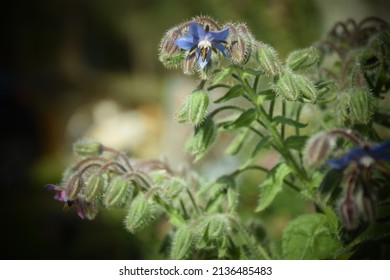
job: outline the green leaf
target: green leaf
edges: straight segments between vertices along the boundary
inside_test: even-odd
[[[325,215],[316,213],[317,214],[309,214],[301,216],[290,222],[284,230],[282,244],[284,259],[291,259],[295,260],[308,259],[324,259],[331,258],[341,246],[340,242],[337,238],[337,230],[335,227],[336,224]]]
[[[229,130],[233,130],[242,127],[248,127],[257,117],[256,111],[254,108],[250,108],[242,113],[237,119],[230,123],[226,125],[225,124],[225,128]]]
[[[264,137],[258,142],[258,143],[252,153],[252,156],[250,157],[254,158],[263,148],[265,148],[269,147],[272,141],[272,137],[268,135]]]
[[[212,83],[212,85],[216,85],[217,84],[224,79],[229,76],[232,72],[233,68],[232,67],[228,67],[218,72],[214,77]]]
[[[294,149],[300,151],[304,148],[305,145],[308,138],[308,136],[306,136],[292,135],[286,139],[285,144],[286,145],[288,149]]]
[[[272,203],[276,196],[282,189],[283,181],[286,176],[291,173],[291,169],[284,163],[280,163],[270,170],[266,179],[260,186],[261,190],[259,201],[259,203],[256,209],[256,212],[260,212],[266,208]]]
[[[233,155],[236,155],[241,149],[243,145],[243,144],[248,137],[249,131],[249,129],[241,129],[240,131],[232,141],[228,147],[227,146],[226,153]]]
[[[296,128],[303,128],[307,126],[307,124],[304,124],[296,121],[292,119],[281,116],[277,116],[273,118],[273,122],[277,124],[283,124],[292,126]]]
[[[241,84],[238,84],[232,87],[227,91],[225,95],[214,101],[214,103],[220,103],[225,102],[231,99],[233,99],[240,96],[244,92],[243,88]]]

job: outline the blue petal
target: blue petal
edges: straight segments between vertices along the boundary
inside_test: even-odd
[[[187,34],[180,37],[175,40],[174,39],[174,44],[178,46],[180,48],[185,50],[189,50],[195,46],[196,45],[196,41],[194,37],[191,35],[190,35]]]
[[[347,153],[344,156],[328,160],[327,163],[333,168],[337,169],[341,169],[348,165],[350,161],[355,160],[357,161],[362,157],[367,154],[366,149],[361,147],[357,147],[352,149]]]
[[[193,36],[196,40],[197,42],[200,38],[204,38],[206,34],[206,32],[201,24],[194,22],[192,22],[189,24],[189,28],[188,33]]]
[[[327,164],[334,169],[341,169],[345,167],[349,162],[349,158],[345,157],[339,157],[341,158],[336,158],[328,160],[327,159]]]
[[[211,51],[210,49],[207,53],[204,62],[201,56],[199,56],[198,61],[199,64],[201,69],[203,69],[207,64],[210,60],[211,56]]]
[[[382,142],[372,146],[372,147],[369,148],[369,153],[374,159],[385,160],[390,160],[390,139],[387,140]]]
[[[207,32],[210,34],[213,41],[221,41],[226,40],[227,37],[229,33],[229,27],[226,28],[218,31],[213,31]]]
[[[227,54],[224,46],[220,43],[216,43],[215,45],[214,43],[214,47],[220,51],[226,58],[227,56]]]

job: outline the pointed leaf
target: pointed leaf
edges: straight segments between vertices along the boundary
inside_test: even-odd
[[[304,148],[305,145],[308,138],[308,136],[292,135],[286,139],[285,144],[289,149],[294,149],[300,151]]]
[[[304,124],[296,121],[292,119],[281,116],[277,116],[273,118],[273,122],[277,124],[283,124],[292,126],[296,128],[303,128],[307,126],[307,124]]]
[[[256,111],[254,108],[250,108],[242,113],[237,119],[230,123],[225,126],[226,129],[231,130],[236,129],[242,127],[248,127],[257,117]]]
[[[233,155],[236,155],[241,149],[246,139],[248,139],[249,129],[241,129],[240,131],[232,141],[228,147],[227,146],[226,153]]]
[[[268,135],[264,137],[263,137],[256,146],[252,153],[252,156],[250,157],[254,158],[263,148],[268,148],[270,145],[272,141],[272,137]]]
[[[225,102],[229,100],[241,96],[244,91],[242,85],[238,84],[232,87],[227,91],[225,95],[214,101],[214,103],[220,103]]]
[[[216,85],[217,84],[227,77],[232,73],[232,67],[228,67],[218,72],[214,77],[212,83],[212,85]]]
[[[282,189],[283,181],[286,176],[292,171],[285,163],[280,163],[270,170],[268,174],[267,178],[260,186],[261,190],[258,207],[256,208],[256,212],[262,211],[266,208],[272,203],[276,196]]]

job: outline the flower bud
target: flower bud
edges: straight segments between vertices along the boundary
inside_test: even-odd
[[[173,199],[179,195],[186,187],[186,186],[185,182],[181,179],[176,177],[172,177],[167,181],[165,185],[164,192],[167,198]]]
[[[131,195],[132,187],[131,183],[126,179],[122,177],[118,176],[112,180],[108,186],[104,195],[104,205],[106,208],[117,207],[119,208],[124,206],[126,202],[130,196]]]
[[[349,92],[350,96],[350,102],[349,106],[350,116],[354,124],[368,124],[372,118],[373,112],[373,98],[371,94],[367,88],[363,87],[359,88],[354,88]]]
[[[180,65],[184,59],[183,53],[178,46],[173,43],[179,37],[183,35],[183,29],[184,24],[173,27],[166,32],[161,41],[160,46],[159,55],[159,59],[165,67],[170,68],[174,68]]]
[[[187,227],[185,226],[181,226],[175,233],[172,239],[171,256],[171,258],[177,260],[181,259],[185,259],[188,257],[191,250],[193,246],[194,238],[195,237],[193,231]]]
[[[282,72],[275,78],[275,80],[273,86],[273,88],[277,94],[289,101],[293,101],[297,100],[300,94],[300,91],[295,80],[295,75],[291,72],[287,70]]]
[[[356,204],[352,199],[346,198],[346,199],[342,201],[339,205],[339,210],[343,224],[347,229],[352,229],[356,227],[358,218],[357,212],[357,208]]]
[[[361,50],[357,56],[357,62],[361,69],[364,71],[374,70],[376,68],[380,67],[381,63],[381,59],[380,58],[374,50],[370,48],[366,48]]]
[[[219,215],[214,215],[209,219],[208,228],[208,237],[211,239],[217,239],[222,237],[226,232],[228,227],[227,226],[227,221],[226,217],[222,214],[217,214]]]
[[[139,194],[132,202],[128,210],[128,213],[124,221],[124,225],[129,232],[134,233],[142,229],[147,223],[153,219],[153,207],[143,195]]]
[[[185,149],[191,153],[196,156],[195,161],[199,161],[206,153],[208,149],[214,141],[216,137],[217,133],[217,129],[214,122],[211,118],[206,118],[204,122],[200,126],[196,127],[194,133],[191,138],[188,139],[185,145]]]
[[[306,165],[311,167],[318,166],[323,163],[332,147],[331,137],[325,132],[319,132],[313,136],[308,139],[303,155],[304,155],[304,160]]]
[[[84,140],[77,141],[73,146],[73,151],[76,155],[83,156],[96,156],[100,155],[103,151],[103,145],[100,143],[94,140],[88,139],[82,139]]]
[[[312,47],[294,51],[290,53],[286,61],[286,63],[291,69],[295,71],[300,70],[304,70],[308,68],[318,62],[319,58],[320,57],[319,52],[316,48]]]
[[[270,76],[274,76],[281,72],[281,64],[278,58],[277,53],[272,47],[266,44],[262,43],[258,43],[255,56],[259,64],[260,70],[261,70],[266,74]]]
[[[317,97],[317,91],[312,81],[301,75],[295,74],[294,77],[295,82],[297,87],[304,102],[315,102],[315,101]]]
[[[101,197],[103,193],[104,188],[105,180],[101,174],[95,174],[90,176],[85,186],[84,193],[85,200],[88,202],[96,201],[100,200]]]
[[[228,42],[230,57],[233,64],[242,65],[246,64],[250,57],[252,49],[252,45],[253,37],[247,28],[245,24],[240,23],[238,24],[228,24],[227,26],[229,27],[230,33]]]
[[[191,124],[197,126],[201,124],[204,119],[208,107],[209,101],[209,97],[207,92],[203,90],[195,90],[188,96],[182,105],[178,110],[176,114],[176,118],[179,123],[183,123],[183,122]]]
[[[76,199],[78,195],[84,186],[84,182],[83,177],[77,174],[73,176],[67,185],[66,194],[67,199],[71,201]]]

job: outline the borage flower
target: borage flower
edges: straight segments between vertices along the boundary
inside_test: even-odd
[[[66,195],[66,191],[58,186],[53,184],[48,184],[44,186],[47,190],[55,192],[54,199],[63,202],[65,202],[65,209],[73,205],[75,206],[77,214],[82,219],[86,218],[85,217],[85,207],[84,202],[79,200],[80,199],[70,200]]]
[[[229,27],[218,31],[210,31],[207,24],[205,28],[200,24],[196,22],[191,22],[188,29],[188,33],[174,40],[174,44],[184,50],[189,51],[188,59],[195,50],[196,57],[198,61],[200,68],[203,69],[211,59],[211,51],[219,50],[227,58],[227,54],[223,43],[227,44],[226,43],[226,39],[229,33]]]
[[[344,183],[345,189],[344,196],[339,205],[339,211],[345,227],[352,230],[357,224],[359,218],[359,214],[362,213],[367,221],[372,221],[375,217],[377,206],[377,200],[374,189],[375,184],[374,171],[373,167],[382,168],[388,174],[385,166],[380,162],[390,160],[390,139],[383,142],[369,146],[356,147],[352,149],[344,155],[340,157],[328,160],[327,162],[333,169],[344,170]]]
[[[383,160],[386,161],[390,160],[390,139],[386,140],[386,141],[370,146],[356,147],[351,150],[341,157],[336,158],[328,160],[327,162],[332,168],[337,169],[342,169],[349,165],[349,163],[354,162],[360,167],[369,167],[377,161]]]

